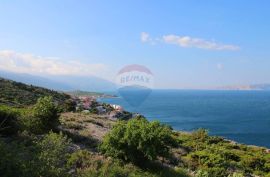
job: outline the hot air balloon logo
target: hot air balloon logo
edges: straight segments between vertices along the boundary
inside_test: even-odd
[[[118,91],[119,93],[131,106],[136,107],[140,106],[146,99],[151,93],[154,85],[154,78],[152,73],[149,69],[144,66],[135,64],[131,65],[126,66],[119,71],[116,78],[116,82],[118,87]]]

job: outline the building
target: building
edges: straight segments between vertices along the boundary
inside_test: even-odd
[[[112,104],[109,106],[113,107],[114,110],[119,111],[123,111],[123,108],[119,105]]]

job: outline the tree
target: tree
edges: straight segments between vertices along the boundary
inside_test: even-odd
[[[62,133],[58,134],[51,132],[45,136],[41,141],[37,142],[37,159],[35,164],[39,166],[36,167],[37,176],[44,176],[44,177],[48,176],[53,176],[58,177],[67,176],[67,170],[65,167],[66,162],[67,164],[68,156],[68,151],[70,144],[70,140],[65,136]]]
[[[70,111],[75,112],[76,110],[76,102],[75,101],[71,99],[68,99],[64,101],[62,108],[64,112],[72,112]]]
[[[54,103],[52,97],[42,97],[44,98],[39,98],[37,102],[31,110],[27,110],[21,120],[23,125],[25,129],[33,133],[40,134],[45,133],[55,128],[59,123],[59,116],[57,108]]]
[[[167,157],[169,154],[169,147],[176,143],[172,136],[172,130],[168,126],[162,125],[158,121],[149,122],[143,118],[135,118],[128,121],[127,123],[123,121],[119,121],[113,128],[111,132],[106,135],[103,142],[100,147],[100,150],[107,155],[118,158],[128,161],[134,162],[136,164],[141,164],[144,162],[154,160],[158,157]]]

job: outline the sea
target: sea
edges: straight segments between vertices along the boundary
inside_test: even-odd
[[[127,100],[126,95],[122,96],[118,93],[116,98],[103,98],[98,100],[107,103],[121,105],[125,110],[138,113],[144,115],[149,121],[156,120],[169,125],[175,130],[188,131],[192,131],[200,128],[204,128],[208,130],[210,135],[216,135],[241,143],[251,145],[262,146],[270,148],[270,91],[231,91],[181,90],[152,90],[147,96],[143,95],[140,99],[140,95],[136,94],[134,97],[138,103],[137,105],[131,104],[130,99],[133,95],[129,95]]]

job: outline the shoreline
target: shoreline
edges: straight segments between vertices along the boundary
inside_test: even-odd
[[[228,139],[227,137],[215,135],[208,135],[210,136],[214,136],[223,138],[226,141],[228,141],[233,144],[241,145],[245,145],[249,147],[263,148],[264,149],[269,153],[270,153],[270,147],[257,145],[251,144],[242,143],[235,140]],[[100,99],[106,98],[104,99],[109,98],[121,98],[118,96],[114,97],[101,97],[97,98],[97,101],[101,103],[107,103],[105,102],[104,102]],[[173,127],[173,131],[183,133],[187,133],[189,134],[193,132],[193,131],[177,130],[174,128]],[[150,121],[146,116],[139,113],[137,113],[129,112],[133,114],[138,114],[143,116],[144,117],[149,121]],[[169,125],[167,124],[162,122],[160,123],[164,124]],[[234,90],[237,91],[243,91],[241,90]],[[242,90],[244,91],[248,91],[248,90]],[[126,110],[124,106],[123,108],[125,110]],[[196,130],[199,129],[198,127]],[[108,103],[106,104],[111,104],[109,103]],[[249,92],[250,91],[252,90],[249,90]]]

